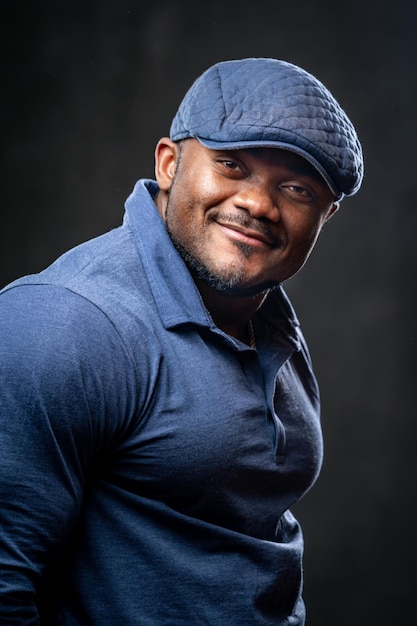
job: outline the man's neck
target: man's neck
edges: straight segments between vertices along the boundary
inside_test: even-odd
[[[205,282],[195,277],[194,279],[203,301],[215,324],[226,333],[246,343],[249,343],[248,326],[249,322],[257,310],[262,305],[268,294],[268,291],[254,296],[236,296],[212,288]]]

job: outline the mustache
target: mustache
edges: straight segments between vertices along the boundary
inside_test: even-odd
[[[282,240],[273,227],[266,221],[253,218],[246,212],[236,213],[230,213],[213,210],[208,217],[208,221],[216,221],[226,226],[228,225],[232,226],[235,225],[247,230],[257,233],[270,242],[274,247],[282,247]]]

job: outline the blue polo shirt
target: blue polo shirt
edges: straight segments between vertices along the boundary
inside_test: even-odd
[[[272,292],[254,319],[257,351],[229,336],[215,326],[182,259],[172,245],[152,198],[157,190],[155,181],[139,180],[127,202],[123,225],[66,253],[42,273],[14,281],[0,294],[0,572],[0,623],[79,626],[87,624],[121,626],[191,625],[238,626],[304,624],[305,614],[302,596],[302,531],[289,509],[315,483],[322,461],[318,390],[305,343],[292,308],[282,288]]]

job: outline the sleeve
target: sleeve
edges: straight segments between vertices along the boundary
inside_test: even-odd
[[[82,506],[85,485],[96,456],[123,436],[133,412],[129,398],[135,397],[135,379],[131,361],[114,326],[102,312],[84,298],[62,288],[44,285],[23,285],[11,289],[0,295],[0,595],[0,624],[30,625],[39,623],[37,593],[44,573],[66,548],[73,532]]]

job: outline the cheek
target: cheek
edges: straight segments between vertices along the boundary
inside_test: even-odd
[[[169,194],[166,211],[166,222],[167,226],[171,232],[175,232],[179,238],[183,239],[196,237],[198,232],[206,226],[209,220],[207,213],[209,210],[220,205],[224,199],[224,195],[220,194],[219,190],[209,178],[187,177],[186,182],[181,178],[175,178]]]
[[[289,226],[289,233],[292,233],[293,238],[303,243],[304,246],[309,247],[313,247],[318,238],[324,223],[324,219],[312,215],[308,215],[298,216]]]
[[[287,233],[290,251],[290,257],[296,265],[303,265],[311,253],[316,243],[322,229],[323,221],[321,220],[312,222],[303,220],[301,223],[293,224],[292,228],[287,229]]]
[[[176,194],[174,188],[169,196],[166,209],[165,218],[166,227],[172,239],[178,244],[188,249],[195,246],[199,239],[198,233],[201,232],[201,225],[204,219],[204,213],[196,204],[193,200],[188,191],[185,193]],[[187,198],[186,202],[183,198]]]

